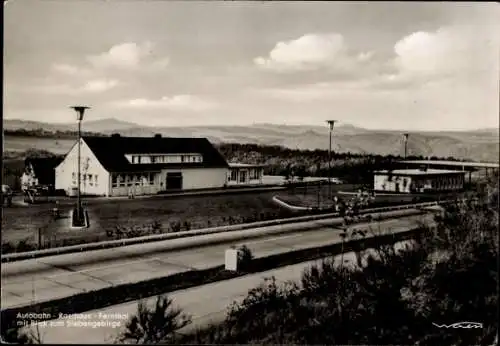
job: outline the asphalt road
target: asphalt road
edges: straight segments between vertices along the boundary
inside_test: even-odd
[[[197,327],[205,326],[210,323],[222,321],[226,315],[229,307],[233,302],[241,302],[250,290],[262,283],[264,279],[274,276],[277,282],[281,283],[292,280],[298,282],[303,271],[314,264],[319,264],[322,260],[316,260],[293,265],[229,280],[172,292],[167,295],[173,300],[174,306],[181,308],[183,312],[191,317],[192,323],[180,332],[188,332]],[[45,326],[38,327],[43,343],[57,344],[62,343],[68,344],[77,343],[94,344],[113,343],[117,336],[123,329],[128,319],[137,313],[137,301],[134,301],[101,309],[89,311],[83,314],[78,314],[77,317],[87,317],[86,322],[108,324],[95,327],[70,325],[70,319],[61,318],[51,321]],[[355,254],[351,252],[344,255],[344,265],[349,265],[355,261]],[[150,307],[154,304],[156,297],[151,297],[145,301]],[[336,264],[340,264],[340,255],[335,257]],[[396,248],[401,248],[405,242],[397,243]]]
[[[204,269],[223,264],[225,250],[231,245],[246,244],[252,251],[255,257],[261,257],[293,250],[324,245],[341,241],[338,229],[327,227],[316,230],[302,231],[280,235],[273,235],[247,241],[235,240],[230,243],[180,250],[164,250],[175,242],[184,243],[187,238],[135,245],[112,249],[100,250],[7,263],[2,265],[2,308],[27,305],[34,302],[50,300],[76,294],[80,292],[171,275],[183,271]],[[371,229],[375,231],[382,230],[386,232],[400,232],[417,225],[424,219],[430,222],[431,214],[425,216],[421,215],[389,220],[378,223],[357,224],[351,227],[357,229]]]

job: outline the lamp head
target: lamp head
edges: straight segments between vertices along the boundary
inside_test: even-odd
[[[334,126],[334,124],[338,121],[336,120],[327,120],[328,125],[329,123],[330,130],[332,130]]]
[[[71,108],[77,112],[77,119],[78,121],[82,121],[83,120],[83,116],[86,109],[90,109],[90,107],[86,106],[73,106],[69,108]]]

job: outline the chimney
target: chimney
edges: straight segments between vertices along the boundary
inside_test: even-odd
[[[110,136],[113,138],[120,138],[121,137],[119,133],[114,133]]]
[[[162,135],[160,134],[156,134],[155,133],[154,138],[162,138]]]

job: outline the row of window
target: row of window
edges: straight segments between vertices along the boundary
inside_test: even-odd
[[[133,164],[156,163],[198,163],[202,162],[202,156],[198,155],[181,155],[177,156],[169,155],[147,155],[149,156],[141,155],[131,155],[131,161]]]
[[[249,180],[255,180],[260,179],[260,171],[256,169],[250,169],[247,175],[247,171],[239,171],[239,182],[244,183],[242,182],[246,182],[248,175]],[[229,181],[238,181],[238,170],[231,170],[230,175],[228,178]]]
[[[112,187],[136,186],[147,186],[154,185],[155,174],[151,173],[146,173],[142,174],[112,174]]]
[[[449,188],[460,186],[463,182],[463,178],[461,177],[451,177],[447,178],[430,179],[422,180],[416,180],[414,185],[418,188],[422,188],[425,186],[430,187],[434,189],[438,189]]]
[[[432,181],[431,185],[433,189],[434,188],[438,188],[439,189],[453,187],[458,185],[461,184],[462,180],[463,179],[457,178],[449,178],[447,179],[441,179],[436,181]]]
[[[84,185],[94,186],[98,186],[98,175],[96,174],[87,174],[81,173],[80,176],[81,183]],[[77,173],[73,172],[72,175],[72,183],[75,187],[78,184],[77,179]]]

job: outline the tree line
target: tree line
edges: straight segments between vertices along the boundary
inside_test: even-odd
[[[394,169],[402,167],[399,161],[404,160],[402,156],[366,154],[346,152],[333,152],[329,155],[328,150],[306,150],[292,149],[281,146],[273,146],[254,144],[223,143],[218,145],[218,149],[228,161],[265,165],[264,175],[273,175],[303,177],[307,176],[316,177],[326,177],[330,174],[350,183],[367,183],[373,181],[373,172],[379,170]],[[413,155],[406,158],[410,160],[438,160],[461,161],[452,157],[438,157],[434,156],[429,158]]]
[[[79,131],[73,130],[75,131],[68,130],[60,131],[62,130],[51,131],[45,130],[41,128],[27,130],[26,129],[4,130],[4,136],[31,137],[51,138],[64,139],[73,139],[77,137]],[[96,132],[86,131],[81,131],[82,136],[98,136],[102,137],[109,136],[104,134]]]

